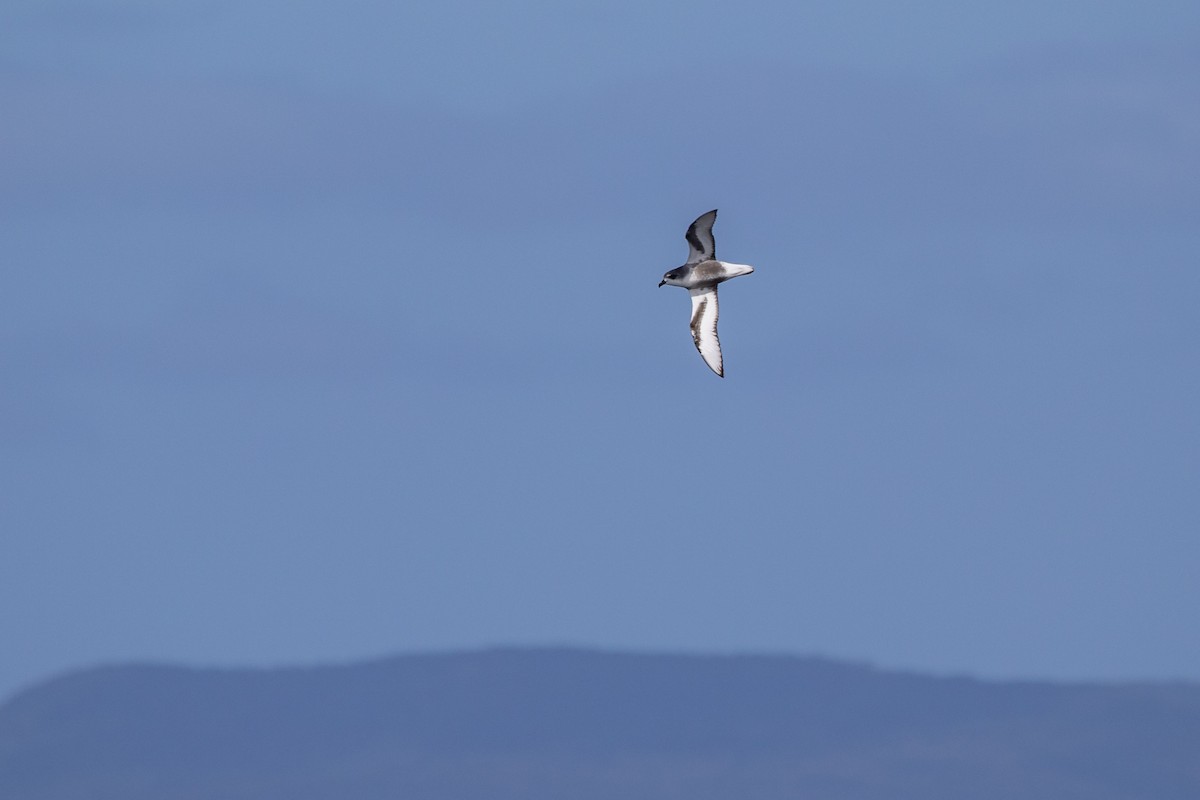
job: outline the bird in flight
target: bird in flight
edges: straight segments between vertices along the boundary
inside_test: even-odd
[[[665,273],[658,286],[669,285],[687,288],[691,297],[692,311],[690,326],[695,346],[707,365],[720,377],[724,377],[722,355],[717,332],[718,310],[717,284],[733,278],[751,273],[755,270],[748,265],[718,261],[715,257],[715,242],[712,230],[717,214],[715,209],[698,217],[688,228],[686,237],[689,247],[689,257],[686,263]]]

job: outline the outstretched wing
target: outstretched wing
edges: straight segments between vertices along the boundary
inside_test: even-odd
[[[718,211],[715,209],[700,216],[690,225],[686,234],[686,239],[689,245],[689,253],[688,264],[697,263],[715,258],[715,241],[712,230]]]
[[[723,377],[723,366],[721,350],[717,332],[718,310],[717,288],[714,286],[709,288],[691,289],[692,313],[690,326],[695,346],[706,363],[718,376]]]

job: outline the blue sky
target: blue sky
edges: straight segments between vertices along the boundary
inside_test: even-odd
[[[910,668],[1001,677],[1197,679],[1200,540],[1200,314],[1200,150],[1200,9],[1193,3],[754,3],[525,3],[41,2],[10,2],[0,14],[0,366],[0,641],[0,696],[62,669],[133,658],[209,664],[311,663],[433,648],[562,643],[628,648],[817,653]],[[758,269],[722,292],[726,380],[715,379],[691,348],[684,293],[654,286],[684,255],[687,222],[716,206],[718,254]]]

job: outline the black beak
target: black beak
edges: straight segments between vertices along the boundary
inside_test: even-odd
[[[661,288],[665,283],[665,279],[661,281],[660,282],[657,286]]]

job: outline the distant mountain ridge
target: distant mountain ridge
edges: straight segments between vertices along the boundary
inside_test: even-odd
[[[1200,798],[1200,686],[1192,684],[1094,684],[1003,683],[892,672],[815,658],[630,654],[563,649],[497,649],[475,652],[401,656],[357,665],[261,670],[226,670],[155,666],[104,667],[71,674],[29,689],[0,707],[0,797],[24,800],[91,800],[391,798],[924,798]]]

